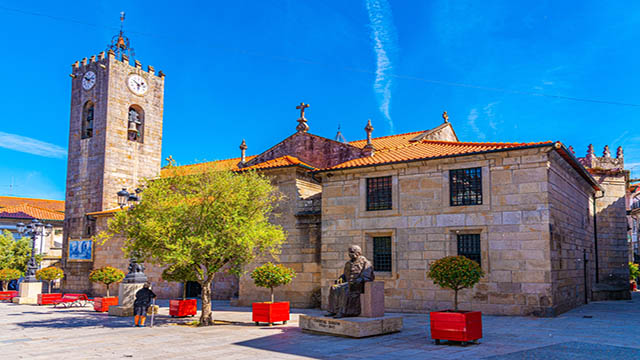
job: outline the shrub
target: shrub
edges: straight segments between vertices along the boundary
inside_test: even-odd
[[[293,269],[284,266],[280,264],[275,265],[269,262],[255,269],[250,275],[256,286],[260,287],[269,288],[271,292],[271,302],[274,303],[274,295],[273,288],[290,283],[296,275]]]
[[[444,288],[448,288],[454,290],[455,294],[454,299],[454,311],[458,311],[458,291],[465,288],[472,288],[485,275],[478,263],[463,256],[450,256],[435,261],[431,265],[427,275],[436,284]]]
[[[629,267],[630,279],[631,281],[635,281],[640,274],[640,266],[639,264],[635,264],[631,262],[629,262]]]
[[[109,288],[110,284],[120,282],[125,276],[124,272],[116,268],[107,266],[102,268],[96,269],[91,272],[89,276],[89,280],[93,282],[98,282],[102,283],[106,285],[106,296],[109,297]]]
[[[51,266],[46,268],[41,269],[36,272],[36,279],[46,281],[50,284],[48,284],[49,293],[51,293],[52,285],[53,281],[60,279],[64,277],[63,271],[59,268]]]
[[[2,281],[3,285],[3,291],[7,291],[9,281],[19,279],[22,275],[22,274],[19,270],[10,268],[3,268],[5,269],[0,269],[0,280]]]
[[[174,267],[169,267],[163,270],[162,277],[166,281],[179,282],[183,283],[183,293],[182,297],[184,301],[186,298],[186,283],[190,281],[197,281],[197,277],[193,269],[193,266],[182,266],[184,267],[176,266],[172,266]]]

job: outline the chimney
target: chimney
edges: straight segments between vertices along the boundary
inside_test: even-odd
[[[246,149],[248,148],[246,144],[245,139],[243,139],[241,144],[239,147],[241,151],[241,164],[245,164],[246,162]]]

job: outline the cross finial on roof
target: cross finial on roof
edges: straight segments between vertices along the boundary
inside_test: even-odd
[[[445,123],[448,123],[449,115],[448,117],[447,111],[444,111],[442,115],[442,119],[443,118]]]
[[[347,142],[345,137],[343,135],[340,130],[341,130],[341,128],[339,124],[338,126],[338,130],[335,139],[335,141],[340,141],[338,142],[346,143]]]
[[[108,48],[108,49],[112,50],[119,59],[129,58],[129,57],[133,58],[135,54],[133,48],[131,48],[129,40],[124,34],[123,30],[123,26],[125,18],[125,12],[120,12],[120,21],[121,21],[119,34],[114,36],[111,43]]]
[[[166,159],[165,157],[165,161],[167,161],[168,165],[173,166],[175,166],[175,161],[172,156],[173,155],[169,155]]]
[[[307,132],[309,129],[309,125],[305,122],[307,121],[304,115],[305,109],[311,106],[302,102],[295,108],[300,110],[300,118],[297,120],[299,124],[297,125],[296,130],[299,132]]]

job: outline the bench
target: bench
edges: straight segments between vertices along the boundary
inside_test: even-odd
[[[367,317],[371,318],[378,317],[383,317],[385,312],[384,305],[384,282],[381,281],[364,282],[364,292],[360,295],[361,309],[360,317]]]
[[[92,301],[92,299],[89,299],[86,294],[65,294],[59,299],[53,300],[54,307],[61,305],[66,308],[75,306],[82,307],[86,306],[88,302]]]
[[[13,298],[18,296],[18,291],[0,291],[0,300],[8,301],[12,301]]]

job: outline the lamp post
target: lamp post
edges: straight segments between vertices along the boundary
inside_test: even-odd
[[[50,224],[44,224],[37,219],[34,219],[30,224],[26,225],[23,223],[17,223],[17,229],[21,236],[30,236],[32,244],[31,256],[28,262],[25,282],[38,282],[35,276],[38,269],[38,265],[35,259],[35,245],[37,237],[42,236],[48,237],[51,233],[53,226]]]
[[[143,264],[138,262],[138,256],[134,253],[130,258],[130,262],[128,268],[129,272],[128,273],[123,280],[123,283],[145,283],[148,279],[144,271],[145,269]],[[143,191],[138,188],[133,191],[135,192],[129,193],[124,187],[122,190],[118,191],[117,196],[118,200],[118,204],[122,209],[126,206],[133,205],[139,201],[139,197],[138,194]]]

